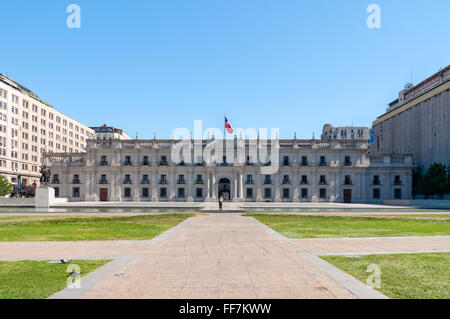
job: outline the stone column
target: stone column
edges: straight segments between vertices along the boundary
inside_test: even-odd
[[[169,172],[169,201],[175,201],[176,199],[176,173],[174,172]]]
[[[192,202],[194,201],[195,191],[195,185],[193,179],[194,178],[192,169],[189,169],[187,177],[187,188],[185,194],[186,192],[187,200],[188,202]]]
[[[208,171],[207,174],[207,182],[206,180],[207,186],[207,190],[206,195],[207,195],[205,199],[207,201],[211,201],[211,192],[210,194],[211,188],[211,175]]]
[[[243,179],[243,173],[241,170],[239,173],[239,186],[240,190],[239,188],[240,196],[239,194],[240,200],[240,201],[244,201],[244,196]]]
[[[151,201],[158,202],[158,175],[156,170],[155,170],[153,172],[152,170],[151,180],[152,178],[151,184],[152,182],[152,194]]]
[[[137,172],[135,172],[132,176],[133,180],[132,181],[132,185],[134,189],[133,196],[133,201],[139,201],[140,199],[140,178],[140,174]]]
[[[281,198],[280,193],[281,189],[280,182],[280,178],[281,178],[280,174],[277,173],[273,175],[275,180],[274,187],[275,185],[275,202],[281,202]]]
[[[238,193],[238,174],[237,172],[233,172],[233,185],[234,189],[233,200],[235,202],[239,200]]]
[[[213,201],[217,200],[217,192],[218,192],[217,188],[218,188],[216,184],[216,179],[215,172],[212,173],[211,181],[211,185],[212,199]]]
[[[292,190],[293,188],[293,197],[292,201],[294,202],[298,202],[299,200],[299,185],[298,176],[298,172],[294,171],[293,178],[293,182],[292,180],[293,185]]]
[[[258,171],[256,174],[256,200],[257,202],[261,202],[263,201],[262,194],[262,176]]]

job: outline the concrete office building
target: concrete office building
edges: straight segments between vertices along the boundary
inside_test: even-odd
[[[421,166],[426,170],[434,161],[450,167],[450,65],[441,70],[417,85],[407,84],[404,90],[399,93],[399,98],[390,103],[385,113],[376,119],[373,123],[373,129],[375,133],[375,143],[371,148],[371,152],[375,154],[394,154],[408,153],[412,154],[414,167]]]
[[[0,174],[8,179],[13,185],[17,185],[19,177],[22,184],[39,184],[41,159],[41,154],[45,152],[66,152],[71,153],[84,152],[87,139],[93,138],[94,131],[87,127],[57,111],[49,104],[43,101],[32,91],[26,88],[5,75],[0,74]]]

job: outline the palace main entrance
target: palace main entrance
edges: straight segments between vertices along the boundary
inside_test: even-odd
[[[230,200],[231,196],[230,186],[231,184],[230,180],[227,178],[222,178],[219,180],[218,187],[218,194],[219,198],[222,196],[224,200]]]

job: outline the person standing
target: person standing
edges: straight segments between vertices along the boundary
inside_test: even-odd
[[[222,194],[219,199],[219,210],[222,211],[223,199]]]

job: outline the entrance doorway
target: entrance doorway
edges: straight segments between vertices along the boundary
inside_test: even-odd
[[[106,188],[100,188],[100,201],[108,201],[108,189]]]
[[[352,190],[350,189],[344,189],[344,203],[351,203],[352,201]]]
[[[219,198],[222,196],[224,200],[230,200],[231,196],[230,186],[231,184],[230,180],[227,178],[222,178],[219,180],[218,187],[218,194]]]

